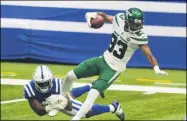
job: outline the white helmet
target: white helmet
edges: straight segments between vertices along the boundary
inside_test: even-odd
[[[41,65],[37,67],[33,73],[33,80],[35,83],[36,89],[39,91],[43,93],[45,93],[52,87],[52,83],[53,75],[51,71],[48,67],[44,65]]]

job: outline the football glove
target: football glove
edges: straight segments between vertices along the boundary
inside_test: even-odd
[[[52,117],[57,115],[58,111],[57,109],[52,109],[52,110],[48,112],[48,115]]]
[[[67,106],[67,100],[64,96],[56,94],[55,94],[53,95],[52,95],[46,99],[47,104],[50,105],[54,105],[59,103],[62,102],[63,102],[65,106],[65,103]]]
[[[91,18],[94,18],[95,19],[97,15],[97,12],[87,12],[85,15],[85,17],[89,27],[91,27],[91,23],[90,22]]]
[[[57,110],[61,110],[65,109],[65,108],[67,105],[67,103],[61,102],[58,103],[52,106],[53,108]]]

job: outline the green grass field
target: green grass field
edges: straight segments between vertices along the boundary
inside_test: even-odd
[[[114,100],[118,100],[121,104],[126,115],[126,120],[152,120],[150,119],[159,120],[183,120],[186,115],[186,94],[170,94],[158,93],[147,95],[143,94],[143,92],[111,91],[107,90],[105,93],[105,100],[99,97],[96,102],[100,104],[109,104]],[[118,84],[142,85],[147,86],[158,86],[182,88],[186,88],[186,85],[170,85],[164,84],[156,85],[155,82],[175,84],[175,83],[186,84],[186,71],[172,70],[166,70],[169,74],[169,76],[156,76],[153,70],[149,69],[139,69],[131,68],[123,72],[120,76],[115,83]],[[44,116],[42,117],[37,116],[31,109],[28,104],[26,100],[22,102],[11,103],[5,104],[1,104],[1,120],[11,120],[9,119],[18,120],[71,120],[71,117],[67,116],[64,114],[60,113],[55,117]],[[33,64],[13,63],[1,62],[1,78],[8,78],[27,79],[31,79],[33,71],[39,64]],[[23,98],[23,86],[1,85],[1,101],[4,101]],[[76,66],[63,65],[59,65],[45,64],[52,70],[55,76],[63,78],[66,73],[70,70]],[[117,120],[117,117],[111,113],[106,114],[102,115],[91,118],[88,120]],[[84,80],[78,80],[81,82],[92,82],[85,78]],[[83,102],[86,96],[85,95],[78,99]],[[95,79],[96,77],[90,78]]]

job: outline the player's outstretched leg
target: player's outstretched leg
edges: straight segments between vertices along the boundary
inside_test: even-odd
[[[89,91],[90,91],[92,84],[88,84],[80,87],[77,87],[73,89],[72,90],[70,93],[72,97],[73,99],[74,97],[74,99],[79,97]]]
[[[98,65],[96,64],[99,64],[101,60],[101,58],[97,57],[93,58],[92,58],[85,61],[81,63],[72,70],[67,73],[65,78],[64,81],[62,91],[62,95],[66,95],[67,91],[68,93],[70,89],[71,88],[74,81],[78,79],[94,76],[99,74]]]
[[[126,120],[125,119],[125,115],[122,108],[121,107],[120,103],[117,101],[113,101],[112,104],[115,108],[115,111],[114,112],[118,118],[122,121]]]

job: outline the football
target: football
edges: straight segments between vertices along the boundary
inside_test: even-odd
[[[91,27],[95,29],[101,28],[104,24],[104,18],[102,17],[103,16],[97,15],[95,19],[93,17],[90,22],[91,23]]]

